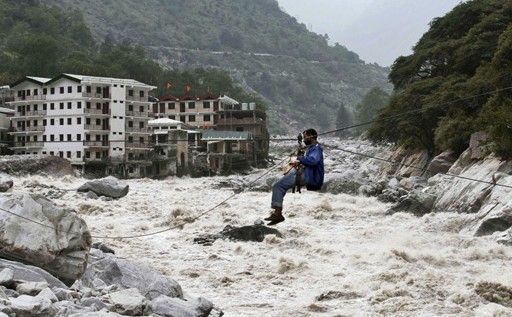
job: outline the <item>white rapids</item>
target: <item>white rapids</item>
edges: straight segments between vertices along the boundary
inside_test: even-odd
[[[390,206],[368,197],[303,191],[302,195],[288,193],[285,199],[285,221],[277,226],[285,237],[267,236],[263,243],[216,240],[212,246],[195,245],[192,240],[200,234],[220,232],[227,224],[239,226],[252,224],[268,214],[270,201],[270,192],[244,192],[192,223],[191,218],[215,205],[233,193],[231,189],[215,187],[220,181],[236,178],[230,177],[148,179],[128,180],[130,191],[127,196],[115,201],[94,200],[72,191],[55,200],[57,204],[74,209],[86,220],[93,236],[119,236],[149,233],[183,222],[188,222],[182,228],[143,238],[102,240],[115,249],[117,255],[151,265],[180,283],[186,292],[209,299],[229,316],[512,316],[512,298],[507,306],[489,302],[475,293],[475,286],[482,282],[495,282],[512,287],[512,250],[488,237],[477,238],[460,233],[469,216],[455,213],[434,213],[420,218],[406,213],[384,214]],[[67,177],[60,179],[38,176],[15,178],[15,190],[33,191],[28,185],[37,182],[62,188],[76,188],[86,181],[81,178]],[[351,144],[345,146],[378,151],[367,144]],[[326,165],[341,161],[328,155],[335,155],[326,150]],[[354,166],[347,164],[327,169],[332,173]],[[347,155],[343,160],[361,163],[358,159]],[[257,170],[246,179],[255,178],[265,170]]]

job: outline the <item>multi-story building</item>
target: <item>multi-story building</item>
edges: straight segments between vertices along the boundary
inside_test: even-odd
[[[57,155],[70,160],[73,165],[108,167],[110,171],[129,176],[144,175],[144,168],[140,168],[147,160],[150,149],[149,142],[150,135],[147,126],[150,116],[152,103],[148,101],[149,91],[157,88],[134,80],[63,74],[53,78],[26,77],[10,85],[15,97],[11,104],[16,112],[12,119],[14,142],[13,150],[17,154],[36,154]]]
[[[162,97],[158,103],[153,105],[153,115],[157,118],[168,118],[173,120],[177,120],[198,128],[207,129],[215,127],[218,117],[217,113],[220,108],[219,98],[212,95],[197,97],[185,96],[180,98],[169,95]]]

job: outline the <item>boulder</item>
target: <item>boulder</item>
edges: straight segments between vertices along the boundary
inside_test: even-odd
[[[0,174],[0,192],[6,192],[11,188],[13,187],[13,182],[12,178],[5,174]]]
[[[485,146],[489,139],[489,135],[485,132],[481,131],[480,132],[476,132],[471,135],[469,145],[469,149],[471,153],[471,156],[470,156],[472,160],[477,160],[482,159],[490,153],[489,149]]]
[[[452,150],[447,150],[438,155],[432,159],[427,168],[427,172],[429,173],[430,177],[439,173],[447,173],[451,167],[455,162],[457,160],[457,156],[455,154]]]
[[[422,175],[429,161],[429,156],[428,151],[424,150],[406,151],[402,150],[403,155],[400,161],[394,160],[395,162],[399,162],[398,164],[394,164],[397,166],[394,175],[403,177],[420,176]]]
[[[52,316],[55,314],[55,310],[53,309],[51,301],[47,299],[40,297],[35,297],[27,295],[20,295],[20,296],[11,300],[11,308],[16,315],[17,316]]]
[[[70,314],[69,317],[113,317],[122,316],[122,315],[115,313],[106,311],[102,311],[92,312],[82,311],[84,312],[73,313],[75,314]]]
[[[240,227],[234,227],[230,225],[226,226],[220,233],[214,234],[210,234],[202,235],[194,239],[195,243],[206,245],[211,245],[215,240],[220,239],[227,239],[239,241],[247,241],[262,242],[266,235],[275,235],[282,238],[282,234],[276,229],[265,226],[258,224],[253,225]]]
[[[333,194],[342,194],[340,193],[349,194],[358,194],[360,187],[367,184],[367,182],[361,178],[356,177],[352,176],[342,176],[340,177],[332,178],[325,181],[323,186],[320,192],[325,192]]]
[[[512,206],[508,205],[501,208],[494,208],[492,207],[487,210],[482,210],[481,214],[485,214],[481,216],[481,218],[476,227],[475,236],[479,236],[490,235],[496,232],[503,232],[507,230],[512,227]],[[497,207],[497,203],[496,205],[493,207]]]
[[[112,198],[117,199],[126,196],[129,190],[129,186],[120,184],[119,180],[114,177],[110,176],[108,177],[91,181],[84,184],[77,189],[78,192],[87,192],[91,191],[99,196],[103,196]]]
[[[51,287],[63,289],[67,289],[67,286],[58,279],[44,270],[38,267],[27,265],[12,261],[0,259],[0,269],[8,269],[12,270],[14,277],[12,278],[16,281],[46,282]]]
[[[22,155],[14,155],[10,156],[0,156],[0,171],[12,175],[43,174],[55,176],[74,175],[75,171],[68,160],[55,156]]]
[[[36,297],[40,298],[44,298],[49,300],[53,303],[57,302],[59,300],[55,294],[47,287],[48,288],[45,288],[39,292]]]
[[[413,213],[414,215],[421,216],[431,212],[433,208],[436,198],[436,196],[424,192],[420,190],[414,190],[407,195],[400,198],[397,204],[390,209],[387,213],[406,212]]]
[[[504,245],[508,246],[512,246],[512,228],[509,229],[503,233],[502,233],[500,237],[498,237],[497,242]]]
[[[110,294],[109,293],[108,297],[113,305],[112,310],[122,315],[135,316],[143,315],[144,312],[148,303],[145,297],[141,295],[138,289],[133,288],[121,290]]]
[[[8,268],[4,268],[0,273],[0,285],[7,286],[13,284],[14,280],[14,273],[12,269]]]
[[[0,257],[37,266],[47,271],[67,284],[72,284],[75,280],[80,278],[84,272],[87,264],[87,259],[91,243],[91,237],[84,220],[78,217],[76,213],[70,210],[59,208],[43,196],[19,193],[2,193],[0,197],[0,209],[9,212],[0,212]]]
[[[421,188],[425,186],[426,184],[426,180],[424,177],[414,176],[410,176],[412,177],[402,178],[400,181],[400,187],[408,191],[412,190],[416,188]]]
[[[48,283],[46,282],[24,282],[17,285],[16,290],[19,294],[23,294],[30,295],[34,296],[41,292],[44,289],[48,287]]]
[[[183,317],[208,317],[213,308],[213,304],[207,300],[201,297],[195,300],[186,301],[176,298],[172,298],[165,296],[161,296],[151,301],[151,308],[152,312],[160,316],[169,317],[174,317],[178,316]]]
[[[146,266],[123,259],[117,258],[112,254],[108,254],[96,249],[91,249],[89,265],[82,279],[85,286],[93,288],[96,279],[102,280],[106,285],[117,285],[119,289],[137,288],[146,298],[152,299],[162,295],[183,298],[183,293],[181,287],[177,282]]]

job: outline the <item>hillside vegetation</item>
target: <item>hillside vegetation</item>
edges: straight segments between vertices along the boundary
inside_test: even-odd
[[[130,43],[143,46],[150,57],[169,70],[190,70],[199,68],[227,70],[237,85],[249,93],[263,98],[269,105],[270,127],[273,132],[294,131],[306,125],[324,130],[334,126],[337,108],[343,103],[350,106],[355,105],[367,91],[376,86],[389,91],[391,87],[387,83],[387,70],[377,65],[366,64],[355,54],[339,44],[329,46],[326,37],[308,31],[306,27],[279,9],[276,0],[148,0],[144,1],[130,0],[91,1],[68,0],[40,0],[45,4],[82,12],[96,42]]]
[[[389,77],[395,89],[389,105],[380,112],[380,119],[406,112],[420,110],[418,112],[388,120],[379,121],[372,127],[370,135],[376,141],[384,140],[391,141],[410,147],[427,149],[433,154],[446,149],[452,149],[460,153],[468,146],[469,136],[476,131],[486,131],[491,135],[492,149],[504,157],[512,157],[512,2],[495,0],[473,0],[461,4],[446,15],[433,21],[429,30],[422,37],[414,48],[412,55],[398,58],[393,66]]]

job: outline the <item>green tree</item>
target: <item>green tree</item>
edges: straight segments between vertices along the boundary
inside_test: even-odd
[[[358,124],[369,122],[373,120],[377,117],[378,111],[383,108],[388,104],[389,100],[389,94],[377,87],[375,87],[368,92],[363,98],[361,102],[356,105],[355,110],[355,123]],[[357,128],[358,133],[362,133],[368,129],[368,126],[364,126]]]
[[[344,104],[341,104],[338,109],[336,119],[336,128],[339,129],[350,126],[353,122],[351,113],[347,110]],[[348,130],[342,130],[337,132],[336,135],[341,138],[343,138],[347,137],[351,135],[351,130],[347,129]]]

